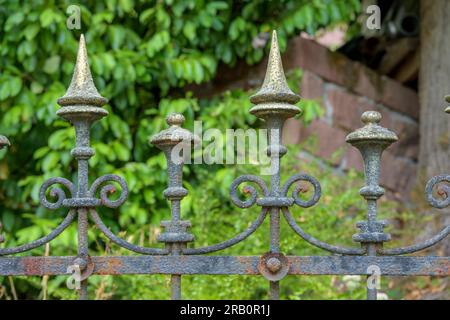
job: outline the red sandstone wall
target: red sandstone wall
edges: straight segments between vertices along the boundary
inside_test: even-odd
[[[340,54],[332,52],[313,41],[299,37],[291,42],[289,49],[283,58],[285,69],[300,67],[304,70],[304,75],[299,88],[292,88],[295,92],[300,92],[301,96],[308,99],[316,99],[320,101],[325,110],[325,115],[322,119],[315,121],[305,129],[298,120],[290,119],[286,125],[284,136],[285,143],[301,143],[307,136],[316,135],[318,144],[316,149],[311,151],[314,155],[328,161],[337,168],[341,169],[356,168],[362,170],[362,160],[358,151],[345,143],[345,136],[351,131],[362,126],[360,115],[367,110],[378,110],[383,116],[381,124],[397,133],[399,141],[390,147],[383,155],[382,164],[381,183],[390,190],[397,190],[404,194],[412,187],[415,179],[418,150],[419,128],[418,129],[419,100],[416,92],[389,78],[379,75],[372,70],[357,62],[352,61]]]

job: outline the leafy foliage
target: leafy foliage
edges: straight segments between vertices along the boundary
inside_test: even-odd
[[[128,201],[118,211],[101,210],[102,217],[112,230],[133,241],[148,245],[154,242],[160,220],[169,216],[169,209],[161,194],[166,185],[165,162],[163,155],[148,144],[148,137],[166,127],[164,116],[174,111],[183,113],[187,119],[185,126],[192,129],[194,119],[201,119],[205,127],[217,129],[259,127],[259,123],[248,113],[250,92],[236,90],[208,99],[198,99],[187,90],[186,84],[203,84],[214,78],[219,64],[234,65],[239,59],[251,64],[259,62],[267,51],[268,32],[277,29],[281,50],[286,49],[288,39],[302,31],[313,33],[318,29],[351,20],[359,9],[359,1],[327,0],[233,1],[173,0],[157,1],[109,0],[105,1],[79,1],[82,18],[82,32],[85,33],[94,80],[101,94],[111,100],[106,108],[111,114],[95,125],[92,131],[92,143],[97,153],[90,161],[92,178],[108,173],[115,173],[125,178],[131,191]],[[55,176],[62,176],[75,180],[76,166],[70,154],[74,141],[74,128],[56,116],[56,100],[64,94],[72,75],[80,32],[66,27],[68,1],[0,1],[0,133],[9,137],[13,145],[6,156],[5,150],[0,152],[0,204],[1,220],[7,235],[6,246],[12,246],[33,240],[49,232],[61,219],[63,212],[49,212],[38,205],[38,189],[45,179]],[[241,171],[257,169],[216,165],[185,167],[185,185],[191,194],[183,203],[183,215],[194,222],[193,232],[198,236],[198,245],[220,241],[243,229],[255,214],[250,212],[239,212],[229,204],[228,185]],[[164,277],[125,277],[109,278],[92,278],[100,299],[104,290],[114,291],[113,298],[167,297],[163,291],[149,290],[148,281],[163,286],[167,283]],[[214,285],[220,286],[216,297],[262,297],[266,283],[260,279],[248,279],[255,291],[240,292],[237,280],[187,277],[186,281],[200,282],[187,295],[196,298],[205,298],[212,294]],[[75,254],[76,233],[73,226],[55,240],[50,247],[50,254]],[[15,285],[20,298],[42,298],[41,278],[23,279],[19,277]],[[64,278],[56,277],[45,284],[50,298],[72,298],[74,293],[65,289]],[[255,236],[252,242],[230,250],[234,253],[262,253],[266,248],[264,235]],[[309,282],[305,291],[293,283],[291,290],[284,293],[285,297],[315,297],[309,290],[321,285],[323,295],[326,285]],[[305,124],[322,112],[316,102],[302,101]],[[100,254],[105,252],[126,253],[110,246],[104,238],[91,243],[91,250]],[[324,216],[323,208],[321,214],[312,214],[310,225],[338,224],[343,222],[335,217]],[[283,244],[293,252],[304,248],[295,237]],[[298,83],[301,72],[291,73],[290,81]],[[347,189],[343,189],[344,195],[337,200],[349,204]],[[327,238],[324,230],[314,230],[330,242],[338,238]],[[91,229],[91,239],[99,239],[96,230]],[[333,208],[344,208],[343,203],[329,205]],[[328,235],[337,237],[337,232]]]

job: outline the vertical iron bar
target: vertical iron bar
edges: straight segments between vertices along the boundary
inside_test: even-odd
[[[181,300],[181,275],[176,275],[172,274],[171,277],[171,299],[174,300]]]
[[[81,34],[76,62],[71,82],[64,96],[58,99],[58,104],[62,107],[57,111],[57,115],[72,123],[75,127],[76,140],[75,147],[71,152],[72,156],[77,160],[78,170],[77,182],[76,183],[77,189],[76,194],[73,200],[72,207],[77,209],[78,217],[78,255],[75,264],[80,266],[80,271],[85,270],[88,264],[89,255],[88,248],[88,216],[87,209],[88,205],[82,202],[88,197],[88,173],[89,165],[88,160],[94,155],[94,151],[90,146],[90,129],[93,122],[100,119],[109,113],[101,107],[106,104],[108,100],[100,95],[97,90],[93,81],[88,61],[87,52],[84,36]],[[87,299],[87,278],[80,282],[81,288],[79,294],[79,299]]]
[[[286,152],[286,148],[281,145],[281,133],[285,120],[294,116],[300,112],[300,109],[295,105],[301,98],[292,92],[287,83],[284,73],[276,32],[274,29],[272,36],[272,40],[265,77],[261,88],[257,93],[250,97],[250,101],[255,105],[250,109],[250,113],[266,121],[268,132],[268,148],[267,153],[270,158],[271,163],[270,182],[270,196],[276,198],[280,197],[280,159]],[[270,252],[276,254],[280,253],[280,228],[279,224],[281,207],[274,207],[270,209]],[[275,281],[270,283],[269,295],[270,299],[279,299],[279,282]]]
[[[367,300],[377,300],[377,288],[371,288],[367,287]],[[367,255],[370,256],[375,256],[377,255],[376,251],[377,245],[374,243],[370,243],[367,247]],[[367,280],[369,280],[369,277],[371,276],[367,276]]]
[[[82,259],[87,262],[88,256],[88,214],[86,208],[79,208],[78,211],[78,257]],[[80,281],[79,300],[88,300],[87,286],[88,288],[88,280],[87,279]],[[82,270],[81,266],[79,270]]]
[[[172,274],[171,277],[171,299],[174,300],[180,300],[182,299],[181,294],[181,275],[176,274]],[[175,243],[170,245],[170,254],[173,255],[178,256],[181,252],[180,244]]]
[[[377,220],[377,202],[380,197],[384,195],[384,189],[379,185],[379,181],[381,168],[381,157],[383,152],[389,145],[398,140],[397,136],[389,130],[380,126],[381,114],[375,111],[367,111],[362,114],[361,119],[365,126],[351,133],[346,137],[346,141],[359,149],[362,155],[364,163],[365,186],[360,189],[360,194],[367,202],[367,212],[366,221],[361,221],[357,223],[360,233],[354,235],[353,240],[361,243],[361,245],[367,249],[367,256],[376,256],[379,247],[383,246],[383,242],[390,240],[390,235],[383,232],[387,222]],[[377,290],[376,286],[371,288],[367,287],[367,300],[377,300]],[[380,279],[375,279],[377,285]],[[368,281],[371,275],[367,276]]]
[[[81,271],[86,267],[89,253],[88,250],[88,213],[86,208],[78,208],[78,258],[80,258],[84,261],[83,265],[80,269]],[[89,166],[88,162],[89,156],[84,155],[80,155],[80,153],[74,153],[78,163],[77,195],[77,198],[83,198],[87,196],[88,190],[88,174]],[[90,121],[85,119],[83,120],[74,122],[76,133],[76,149],[90,149]],[[88,284],[88,280],[86,279],[81,281],[80,285],[79,298],[81,300],[87,300],[88,298],[87,290]]]
[[[274,197],[279,196],[280,182],[280,159],[283,154],[280,152],[281,144],[281,129],[285,120],[278,117],[267,118],[268,134],[268,155],[271,161],[270,171],[270,195]],[[280,208],[275,207],[270,209],[270,253],[280,253]],[[280,290],[279,281],[270,281],[269,294],[269,298],[272,300],[278,300],[279,298]]]
[[[167,168],[169,177],[168,182],[168,187],[164,192],[164,197],[170,201],[171,213],[171,218],[167,221],[162,221],[161,225],[165,228],[165,232],[158,236],[158,241],[164,242],[169,251],[169,255],[181,255],[187,243],[194,240],[194,236],[186,232],[186,228],[190,227],[190,222],[181,220],[181,200],[189,193],[183,186],[182,180],[184,160],[187,152],[190,151],[191,145],[200,139],[187,130],[181,127],[185,120],[183,114],[172,113],[166,117],[167,123],[170,127],[152,137],[151,142],[164,152],[167,164]],[[181,275],[177,274],[171,274],[171,296],[173,300],[181,300]],[[181,147],[183,151],[176,149],[174,147]],[[174,150],[179,152],[173,153]]]
[[[169,172],[169,188],[177,187],[182,186],[182,164],[178,163],[174,163],[171,155],[167,154],[168,167],[172,169]],[[171,274],[171,300],[181,300],[181,275]],[[171,205],[171,223],[174,225],[178,225],[180,222],[181,201],[177,198],[172,198],[174,199],[170,199]],[[179,255],[181,250],[179,244],[175,243],[169,244],[170,254],[173,255]]]
[[[372,199],[368,199],[367,202],[368,209],[367,214],[367,218],[369,229],[369,231],[374,232],[376,231],[377,211],[377,201]],[[377,243],[367,243],[367,256],[377,256]],[[367,300],[377,300],[377,288],[371,288],[367,287]],[[370,275],[366,277],[369,280]],[[368,285],[368,281],[367,283],[366,285]],[[377,183],[377,181],[374,182]]]

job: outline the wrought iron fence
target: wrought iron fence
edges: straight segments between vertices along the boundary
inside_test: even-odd
[[[316,204],[321,196],[321,186],[315,178],[306,174],[294,175],[282,184],[280,178],[280,160],[287,150],[281,143],[281,133],[285,120],[301,112],[295,104],[300,98],[289,89],[285,78],[276,36],[274,31],[265,79],[261,89],[249,99],[254,105],[249,112],[267,123],[268,130],[268,155],[270,159],[271,172],[269,185],[260,177],[253,175],[239,176],[230,186],[231,200],[238,208],[261,207],[260,214],[247,230],[224,242],[204,247],[191,247],[187,244],[194,241],[194,236],[188,230],[192,223],[181,218],[180,203],[188,193],[183,186],[182,175],[183,161],[174,161],[171,150],[180,143],[191,144],[200,139],[181,127],[185,118],[180,114],[170,114],[167,118],[168,128],[153,137],[150,141],[164,152],[168,166],[168,186],[163,196],[171,202],[171,219],[160,223],[164,230],[157,240],[165,244],[163,249],[135,245],[115,235],[103,222],[96,209],[100,207],[117,208],[126,201],[128,192],[127,185],[123,178],[110,174],[99,177],[90,186],[88,177],[89,159],[95,154],[90,145],[90,129],[94,122],[109,114],[102,106],[108,101],[99,94],[93,82],[88,63],[85,41],[82,35],[72,81],[66,93],[58,102],[61,107],[56,113],[74,125],[76,132],[75,148],[70,152],[78,164],[78,176],[75,182],[59,177],[46,180],[40,188],[40,201],[43,206],[52,210],[64,207],[69,211],[61,224],[47,235],[30,243],[10,248],[0,248],[0,275],[8,276],[13,275],[74,275],[78,269],[77,280],[80,299],[87,299],[88,278],[92,275],[154,274],[171,274],[171,295],[173,299],[181,299],[181,280],[183,275],[259,275],[267,279],[270,285],[269,294],[270,299],[279,299],[279,283],[286,275],[364,275],[370,277],[378,270],[379,275],[394,276],[450,276],[450,257],[426,256],[404,256],[430,247],[449,236],[450,226],[446,227],[430,239],[410,246],[398,248],[384,248],[384,243],[390,240],[390,235],[384,232],[386,221],[377,220],[377,201],[385,193],[379,182],[381,156],[384,149],[397,140],[396,134],[379,125],[382,116],[376,111],[365,112],[361,118],[364,126],[348,135],[346,141],[360,150],[364,161],[365,184],[359,193],[367,202],[367,220],[356,223],[360,231],[352,237],[359,247],[342,247],[326,243],[305,232],[291,215],[290,208],[295,205],[305,209]],[[64,231],[76,218],[78,222],[78,256],[33,256],[5,257],[34,249],[51,241]],[[267,217],[270,221],[270,247],[268,252],[258,256],[206,255],[232,246],[244,240],[258,229]],[[325,256],[285,256],[280,249],[280,221],[282,215],[294,232],[307,242],[333,254]],[[139,254],[134,256],[89,256],[88,244],[89,217],[102,233],[111,241],[121,247]],[[426,196],[431,206],[442,209],[450,205],[450,175],[440,175],[431,179],[426,186]],[[313,186],[313,195],[307,200],[301,199],[299,181]],[[121,189],[119,198],[113,201],[108,197],[115,189],[113,182],[119,184]],[[377,287],[368,285],[367,299],[377,299]],[[244,183],[251,183],[243,188],[249,196],[246,200],[239,197],[239,187]],[[9,146],[9,140],[0,135],[0,147]],[[434,196],[434,190],[439,185],[441,198]],[[445,111],[450,113],[450,106]]]

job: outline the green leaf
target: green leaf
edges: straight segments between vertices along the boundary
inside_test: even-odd
[[[211,1],[210,3],[209,1],[206,7],[206,10],[212,14],[216,14],[217,11],[222,10],[228,9],[228,3],[224,1]]]
[[[9,16],[5,23],[4,28],[5,32],[9,32],[15,26],[19,25],[24,19],[24,13],[20,10]]]
[[[2,101],[9,97],[10,93],[10,82],[2,81],[0,83],[0,101]]]
[[[44,158],[43,158],[41,167],[44,172],[51,171],[49,170],[55,169],[55,167],[58,163],[60,159],[60,154],[59,156],[58,152],[51,152]]]
[[[196,28],[195,24],[189,21],[184,25],[183,30],[183,34],[191,41],[193,41],[195,39],[196,35]]]
[[[145,10],[140,14],[139,21],[143,24],[149,23],[153,16],[154,16],[155,12],[155,8],[150,8]]]
[[[43,71],[49,74],[51,74],[57,72],[60,66],[61,59],[59,55],[56,55],[52,56],[47,59],[46,60],[43,67]]]
[[[200,84],[204,79],[204,73],[203,68],[200,62],[196,60],[194,60],[193,63],[193,73],[194,79],[197,84]]]
[[[45,28],[47,27],[57,20],[57,14],[50,8],[45,9],[40,16],[41,27]]]
[[[130,152],[128,148],[117,141],[115,141],[112,146],[113,146],[113,149],[117,157],[120,161],[128,161],[130,156]]]
[[[245,27],[245,20],[240,17],[237,17],[231,24],[229,30],[229,35],[231,40],[236,40],[240,36],[242,31],[244,31]]]
[[[119,0],[119,5],[121,9],[125,12],[131,12],[133,9],[133,1],[129,0]]]
[[[10,97],[13,97],[17,95],[20,91],[22,87],[22,83],[21,78],[17,77],[12,77],[10,81],[10,86],[9,84],[10,90]]]

